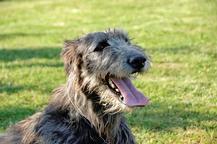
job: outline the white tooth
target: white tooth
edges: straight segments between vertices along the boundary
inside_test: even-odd
[[[109,84],[113,83],[112,82],[109,78]]]
[[[112,85],[113,84],[111,80],[109,78],[109,84]]]
[[[114,88],[115,88],[115,86],[112,82],[111,87]]]
[[[120,101],[123,101],[124,99],[125,98],[121,95],[119,98]]]
[[[116,88],[115,91],[118,92],[120,91]]]
[[[111,80],[109,78],[109,85],[113,88],[115,88],[115,86]]]

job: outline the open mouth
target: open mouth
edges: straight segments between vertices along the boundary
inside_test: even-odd
[[[119,96],[119,100],[122,101],[124,100],[124,98],[121,94],[120,90],[118,88],[111,79],[108,79],[107,84],[108,86],[113,92],[114,93]]]
[[[143,106],[147,105],[149,101],[147,97],[146,97],[140,92],[136,89],[129,78],[115,78],[111,77],[113,78],[107,78],[107,84],[111,91],[117,95],[119,100],[120,101],[126,105],[130,107],[136,107]]]

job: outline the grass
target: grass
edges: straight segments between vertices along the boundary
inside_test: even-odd
[[[217,138],[217,39],[217,2],[214,0],[183,0],[177,1],[169,0],[143,1],[135,0],[117,1],[113,0],[107,1],[94,0],[88,1],[82,0],[64,1],[66,0],[40,1],[0,1],[0,8],[0,108],[0,131],[4,131],[9,126],[25,118],[42,109],[46,105],[52,90],[66,80],[64,74],[63,65],[59,55],[62,46],[63,40],[74,38],[91,31],[103,30],[110,27],[120,27],[126,29],[135,42],[146,48],[147,52],[151,55],[153,64],[152,68],[147,74],[140,76],[134,81],[135,85],[151,99],[151,104],[145,108],[136,109],[133,113],[126,114],[129,123],[134,133],[139,144],[217,144]]]

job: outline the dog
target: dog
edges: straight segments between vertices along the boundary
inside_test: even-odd
[[[67,80],[66,84],[54,90],[52,97],[47,107],[42,111],[16,124],[8,129],[4,135],[0,137],[0,144],[135,144],[135,139],[125,121],[123,114],[123,112],[131,110],[135,107],[139,107],[147,105],[149,101],[147,97],[146,97],[134,87],[130,79],[135,73],[142,73],[148,69],[150,65],[150,57],[143,51],[141,47],[132,43],[126,32],[120,29],[110,29],[103,32],[98,32],[90,33],[74,40],[69,40],[65,41],[63,49],[61,53],[64,63],[64,67],[66,72]]]

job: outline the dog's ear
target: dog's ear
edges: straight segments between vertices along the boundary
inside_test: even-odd
[[[65,70],[67,75],[69,75],[72,70],[73,72],[73,64],[76,60],[77,53],[75,52],[78,50],[76,50],[79,44],[79,40],[78,39],[76,40],[67,40],[64,42],[64,46],[61,53],[62,58],[63,58]]]

